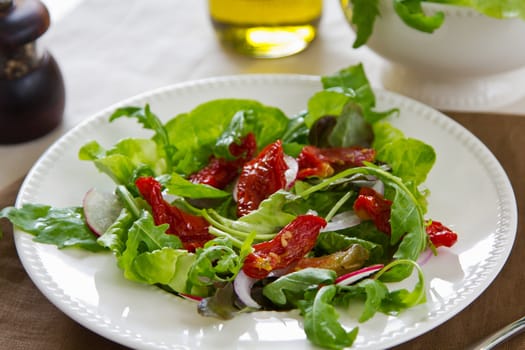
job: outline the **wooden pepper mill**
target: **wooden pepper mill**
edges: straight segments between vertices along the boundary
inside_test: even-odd
[[[50,53],[37,47],[37,40],[50,26],[50,17],[47,9],[39,0],[0,0],[0,144],[12,144],[31,140],[47,134],[62,122],[65,103],[65,91],[63,79],[59,67]]]

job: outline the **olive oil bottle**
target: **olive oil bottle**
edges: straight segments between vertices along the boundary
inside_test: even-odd
[[[241,53],[258,58],[275,58],[288,56],[303,51],[316,37],[319,22],[322,12],[322,0],[209,0],[209,12],[213,26],[220,40],[225,46],[230,47]]]

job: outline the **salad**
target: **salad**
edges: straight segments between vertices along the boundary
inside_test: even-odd
[[[376,111],[374,94],[362,66],[358,64],[321,79],[323,88],[306,101],[305,110],[293,116],[286,116],[280,109],[247,99],[219,99],[206,102],[165,122],[161,121],[147,105],[118,108],[110,117],[110,121],[123,118],[135,120],[152,133],[151,138],[125,138],[107,148],[94,140],[82,146],[78,153],[79,160],[93,163],[96,168],[116,183],[113,193],[88,188],[76,207],[59,208],[37,203],[1,209],[0,215],[22,230],[33,235],[36,242],[53,244],[60,248],[83,249],[96,253],[112,253],[125,278],[140,283],[153,285],[196,303],[196,312],[203,316],[227,320],[245,312],[297,310],[302,317],[306,337],[315,345],[332,349],[351,347],[359,328],[348,329],[338,321],[340,313],[357,301],[365,306],[358,322],[366,322],[378,312],[394,315],[426,301],[424,275],[417,261],[422,251],[452,246],[459,237],[436,218],[427,217],[427,201],[430,191],[424,187],[424,182],[436,159],[435,149],[419,140],[408,137],[388,122],[399,110]],[[413,275],[415,281],[412,289],[395,289],[391,283],[402,281]]]
[[[487,16],[500,19],[520,18],[525,20],[525,2],[512,0],[404,0],[392,0],[394,10],[401,20],[408,26],[417,30],[428,33],[432,33],[442,25],[445,19],[445,15],[441,10],[431,15],[427,15],[424,10],[422,4],[425,3],[435,3],[449,5],[461,6],[471,8]],[[381,16],[379,9],[379,4],[381,0],[341,0],[341,4],[346,16],[356,28],[356,38],[353,44],[353,48],[358,48],[367,42],[373,31],[374,23],[377,18]]]

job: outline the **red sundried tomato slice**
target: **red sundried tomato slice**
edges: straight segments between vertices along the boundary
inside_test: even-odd
[[[285,172],[288,167],[284,159],[284,153],[281,141],[278,140],[264,148],[257,157],[245,164],[241,172],[237,185],[237,215],[241,216],[245,215],[258,208],[259,204],[270,195],[286,186]]]
[[[254,251],[246,257],[243,267],[245,274],[253,278],[265,278],[271,271],[285,268],[298,261],[306,255],[314,246],[321,228],[326,227],[326,222],[323,218],[313,215],[301,215],[281,230],[272,240],[259,243],[253,246]]]
[[[151,207],[155,224],[160,225],[166,223],[170,225],[166,233],[178,235],[185,249],[192,252],[197,248],[202,246],[208,241],[215,237],[208,232],[208,222],[202,217],[189,214],[170,204],[163,199],[161,184],[152,177],[141,177],[135,181],[138,190]]]
[[[302,179],[312,176],[325,177],[331,176],[334,173],[352,167],[363,166],[365,162],[373,162],[375,158],[376,153],[374,149],[358,147],[332,148],[319,148],[309,145],[303,148],[298,158],[299,171],[297,178]]]
[[[447,227],[440,222],[436,221],[431,221],[426,228],[426,233],[428,234],[429,238],[432,243],[436,248],[442,246],[449,247],[453,246],[456,242],[458,238],[457,234]]]
[[[216,188],[223,189],[237,177],[244,163],[252,158],[257,148],[254,133],[249,133],[242,139],[240,144],[232,143],[229,147],[230,152],[236,159],[230,160],[222,158],[211,157],[209,163],[203,168],[197,172],[189,176],[189,180],[195,183],[206,184]]]
[[[386,199],[380,194],[371,188],[364,187],[360,189],[358,197],[354,203],[353,208],[357,216],[364,220],[373,220],[378,230],[379,230],[387,234],[391,233],[390,219],[392,202]]]

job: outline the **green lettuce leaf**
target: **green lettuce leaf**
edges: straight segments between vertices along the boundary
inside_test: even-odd
[[[436,154],[433,147],[419,140],[411,138],[406,138],[402,132],[388,123],[381,122],[373,125],[374,132],[376,136],[374,140],[373,146],[377,151],[376,159],[390,165],[395,176],[402,178],[404,183],[408,187],[419,202],[425,213],[427,204],[425,198],[429,195],[428,191],[420,191],[419,187],[426,179],[436,160]]]
[[[48,205],[34,204],[24,204],[21,208],[7,207],[0,211],[0,218],[7,218],[14,225],[24,231],[33,235],[36,242],[56,245],[59,248],[76,247],[95,252],[105,249],[97,243],[97,236],[95,236],[86,224],[82,207],[55,208]]]
[[[160,176],[168,171],[167,160],[166,154],[153,140],[143,139],[134,139],[128,138],[119,141],[111,148],[107,150],[102,147],[98,142],[92,141],[82,146],[79,151],[78,155],[80,160],[92,161],[99,171],[106,174],[117,184],[125,185],[129,188],[133,188],[133,184],[136,178],[140,176]]]
[[[154,138],[159,146],[164,150],[166,156],[165,159],[168,172],[171,172],[172,168],[172,157],[175,150],[174,146],[171,145],[167,131],[162,122],[155,114],[151,112],[149,104],[146,104],[145,108],[133,107],[125,107],[117,109],[109,118],[110,122],[123,117],[135,118],[142,124],[144,128],[154,131]]]
[[[167,122],[165,126],[171,143],[177,150],[174,154],[175,171],[185,175],[191,174],[207,164],[210,155],[223,156],[229,155],[224,149],[233,141],[238,141],[239,137],[253,131],[259,149],[268,143],[282,136],[288,127],[289,119],[278,108],[266,106],[256,101],[239,99],[220,99],[203,103],[188,113],[181,114]]]

